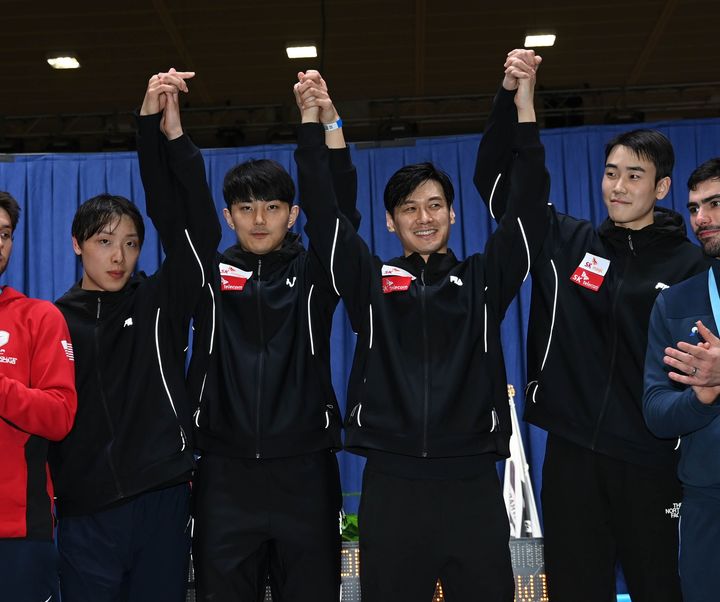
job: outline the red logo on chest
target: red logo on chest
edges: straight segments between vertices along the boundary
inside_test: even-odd
[[[221,291],[242,291],[247,281],[251,278],[253,273],[242,270],[234,266],[222,263],[219,264],[221,283]]]

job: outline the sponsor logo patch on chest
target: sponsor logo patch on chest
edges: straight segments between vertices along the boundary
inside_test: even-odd
[[[601,286],[603,282],[610,265],[610,261],[599,256],[590,253],[586,253],[583,259],[570,278],[571,281],[583,287],[591,290],[597,292]]]
[[[6,354],[5,346],[9,344],[10,340],[10,333],[4,330],[0,330],[0,364],[6,364],[15,365],[17,362],[17,357],[12,357]]]
[[[249,272],[228,264],[220,263],[219,266],[221,282],[221,291],[242,291],[246,283],[252,276],[254,272]]]
[[[416,279],[412,274],[398,267],[389,265],[382,265],[382,289],[384,294],[406,291],[408,290],[412,281]]]

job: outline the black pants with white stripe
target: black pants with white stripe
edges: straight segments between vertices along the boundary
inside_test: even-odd
[[[195,529],[193,543],[193,556],[199,601],[228,602],[263,600],[268,572],[274,602],[338,602],[340,595],[340,541],[339,517],[342,501],[337,461],[334,453],[323,451],[296,457],[271,459],[238,459],[206,454],[200,459],[194,492]]]

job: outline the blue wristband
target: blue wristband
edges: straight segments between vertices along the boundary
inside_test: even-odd
[[[327,132],[342,128],[343,124],[342,119],[339,119],[335,122],[326,124],[322,124],[323,129]]]

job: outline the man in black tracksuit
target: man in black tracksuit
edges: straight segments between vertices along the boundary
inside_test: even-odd
[[[322,128],[312,110],[317,91],[308,90],[296,158],[298,166],[301,205],[307,216],[307,232],[359,333],[348,392],[346,447],[367,457],[360,511],[361,583],[364,602],[430,600],[439,577],[447,600],[511,601],[514,589],[508,544],[509,528],[494,463],[507,456],[511,429],[499,325],[543,240],[547,186],[543,149],[539,141],[530,94],[531,80],[518,96],[525,122],[517,130],[514,143],[518,163],[508,213],[481,253],[460,262],[447,247],[450,226],[454,219],[452,185],[447,175],[428,163],[403,167],[390,179],[384,193],[388,228],[398,234],[405,255],[386,261],[375,258],[336,204]]]
[[[129,200],[105,194],[89,200],[79,208],[72,225],[73,247],[83,262],[83,279],[56,302],[67,321],[73,339],[78,393],[78,413],[71,433],[51,450],[51,463],[59,513],[58,543],[61,560],[61,593],[64,602],[143,601],[184,601],[189,553],[189,483],[194,466],[191,426],[192,411],[186,391],[184,362],[190,318],[202,289],[220,234],[206,180],[202,155],[180,130],[177,91],[186,88],[183,78],[191,75],[171,73],[151,77],[139,120],[138,141],[141,174],[146,193],[148,212],[159,233],[166,257],[158,271],[150,277],[133,273],[145,233],[141,215]],[[168,98],[164,118],[158,111],[165,94]]]
[[[702,251],[688,241],[682,216],[654,205],[668,193],[673,162],[672,145],[662,134],[648,129],[625,133],[607,144],[602,192],[610,217],[596,230],[591,223],[557,213],[553,207],[548,207],[549,232],[532,270],[533,286],[528,339],[528,384],[524,419],[548,431],[542,493],[545,534],[545,556],[550,598],[555,602],[606,602],[615,596],[615,562],[620,559],[633,602],[681,600],[677,575],[677,512],[672,511],[682,496],[676,476],[676,441],[656,439],[646,427],[642,414],[643,367],[650,310],[659,291],[705,269]],[[475,184],[497,219],[504,215],[514,162],[509,141],[518,125],[512,98],[517,79],[507,75],[498,94],[478,154]],[[532,51],[512,51],[505,66],[521,75],[537,67]]]
[[[340,536],[339,521],[342,499],[335,451],[340,448],[340,417],[330,375],[330,333],[333,314],[339,300],[327,272],[312,247],[304,250],[298,235],[288,232],[298,214],[292,178],[276,161],[255,159],[232,168],[224,179],[225,217],[239,241],[219,255],[207,290],[195,314],[195,348],[210,353],[209,364],[201,353],[192,361],[188,378],[200,404],[195,416],[197,446],[202,453],[195,486],[193,555],[199,600],[215,602],[262,599],[268,572],[274,601],[338,601],[340,593]],[[343,211],[355,221],[356,176],[335,110],[329,105],[323,115],[331,154],[334,188],[343,205]],[[299,75],[301,90],[312,82],[327,90],[317,71]]]

